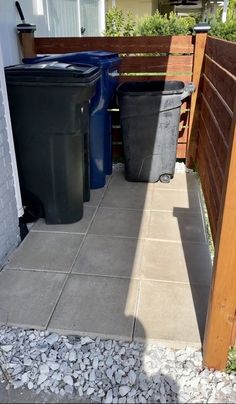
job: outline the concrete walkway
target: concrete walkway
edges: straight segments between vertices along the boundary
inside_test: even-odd
[[[211,261],[202,217],[198,182],[194,174],[177,173],[170,184],[160,184],[129,183],[124,180],[123,173],[115,172],[104,189],[92,191],[91,201],[86,205],[83,220],[72,225],[48,225],[41,219],[32,228],[29,234],[13,255],[0,274],[0,323],[31,328],[53,330],[62,334],[95,335],[112,338],[163,341],[177,348],[187,344],[200,346],[204,327],[211,274]]]

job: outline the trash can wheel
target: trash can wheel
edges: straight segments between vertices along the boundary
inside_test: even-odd
[[[172,177],[170,174],[162,174],[159,178],[160,182],[165,183],[169,183]]]

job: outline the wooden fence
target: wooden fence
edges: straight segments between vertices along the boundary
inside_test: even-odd
[[[236,328],[236,169],[236,44],[207,36],[199,33],[195,36],[112,38],[34,38],[30,35],[25,37],[25,56],[34,56],[34,54],[60,53],[99,49],[108,50],[119,53],[123,59],[120,68],[120,82],[131,80],[181,80],[185,82],[193,81],[196,87],[196,91],[191,98],[191,105],[184,103],[182,109],[177,158],[186,158],[188,167],[195,165],[198,169],[207,207],[213,237],[215,245],[215,255],[210,298],[204,345],[204,362],[206,366],[221,369],[225,367],[229,346],[235,342]],[[120,157],[122,148],[119,127],[119,113],[113,112],[113,126],[114,154]]]
[[[212,285],[205,336],[204,351],[204,359],[206,365],[220,369],[224,368],[227,358],[228,347],[235,344],[236,328],[235,314],[236,310],[236,133],[235,129],[236,115],[236,44],[216,38],[208,37],[206,47],[200,95],[200,102],[198,120],[197,147],[195,162],[199,173],[207,207],[215,248],[215,254]]]
[[[202,81],[201,100],[199,126],[199,131],[196,161],[207,205],[213,238],[215,242],[223,188],[225,178],[225,173],[228,153],[231,140],[231,128],[233,116],[234,101],[236,92],[236,83],[235,79],[236,73],[236,44],[209,37],[207,41]]]
[[[189,36],[164,36],[162,37],[126,37],[116,38],[112,37],[80,38],[35,38],[35,50],[36,54],[50,54],[94,50],[107,50],[118,53],[122,58],[119,70],[119,81],[122,82],[136,80],[180,80],[186,83],[192,81],[193,77],[193,65],[195,41],[195,37]],[[186,158],[189,128],[189,119],[190,103],[187,101],[182,104],[177,156],[179,158]],[[123,148],[119,122],[119,112],[115,107],[112,114],[113,159],[118,159],[123,157]]]

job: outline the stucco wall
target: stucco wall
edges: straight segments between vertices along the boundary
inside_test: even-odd
[[[17,203],[16,198],[15,184],[13,174],[13,161],[10,148],[9,137],[9,130],[8,126],[9,122],[7,119],[7,114],[9,113],[6,95],[6,92],[2,60],[0,62],[0,269],[7,255],[20,241],[18,221]],[[0,51],[0,59],[1,59],[1,49]]]
[[[125,12],[130,12],[135,15],[138,16],[150,15],[154,13],[158,5],[158,0],[116,0],[115,3],[117,8],[121,9]],[[112,3],[113,4],[112,0],[106,0],[106,10],[107,10],[112,7]]]

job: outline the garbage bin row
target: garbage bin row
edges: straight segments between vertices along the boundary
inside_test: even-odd
[[[108,109],[118,86],[117,70],[121,59],[112,52],[93,51],[40,57],[24,60],[24,64],[5,68],[6,79],[20,183],[24,206],[29,208],[33,216],[44,216],[47,223],[70,223],[80,220],[83,215],[83,202],[90,200],[90,190],[105,186],[106,176],[112,172],[111,116]],[[156,181],[169,182],[174,173],[181,101],[192,93],[195,87],[190,83],[187,87],[181,82],[165,82],[132,82],[119,85],[117,93],[121,117],[121,127],[124,145],[125,165],[125,176],[128,181]]]

